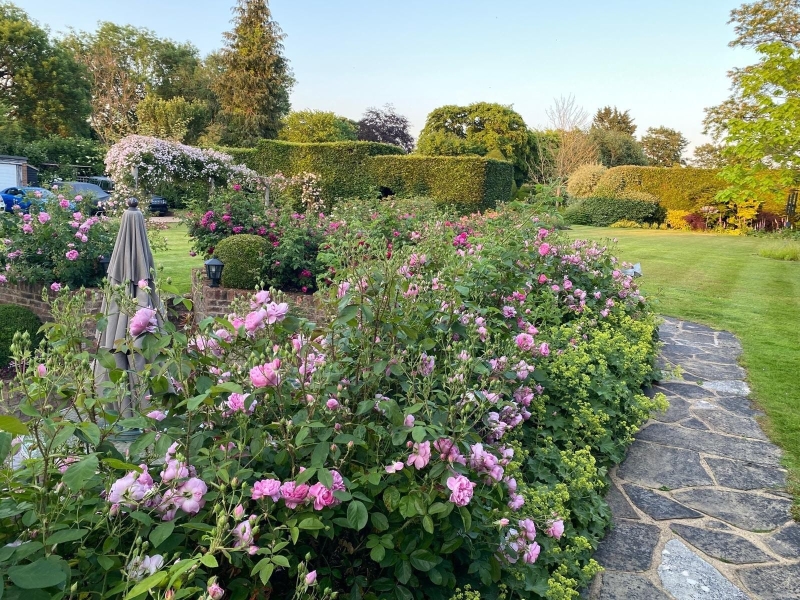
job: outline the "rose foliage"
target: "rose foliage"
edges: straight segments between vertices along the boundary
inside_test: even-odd
[[[90,216],[92,205],[81,196],[59,194],[45,203],[32,202],[29,213],[24,214],[16,209],[13,213],[0,213],[0,282],[56,284],[56,289],[61,285],[68,285],[74,288],[97,286],[105,276],[98,260],[101,256],[111,256],[119,223],[102,215]]]
[[[640,392],[654,375],[656,321],[635,285],[601,246],[564,240],[522,210],[510,209],[451,222],[436,218],[420,221],[417,237],[391,252],[359,227],[341,226],[327,241],[339,257],[331,285],[318,293],[331,318],[315,324],[293,314],[277,292],[261,291],[223,319],[207,319],[191,330],[152,327],[153,314],[138,315],[135,332],[118,349],[140,352],[146,366],[132,373],[118,368],[112,354],[100,351],[96,359],[109,370],[109,381],[97,385],[87,351],[79,351],[82,309],[79,298],[63,294],[55,302],[56,324],[46,325],[50,347],[28,350],[23,337],[15,343],[16,361],[27,364],[6,394],[19,398],[26,423],[9,416],[0,420],[3,498],[0,508],[0,566],[7,598],[83,597],[122,598],[332,598],[345,593],[352,598],[449,599],[457,588],[479,588],[483,597],[572,598],[600,567],[589,558],[611,517],[603,499],[606,468],[620,460],[634,432],[658,403]],[[149,404],[138,417],[120,420],[113,407],[128,394]],[[120,429],[136,439],[127,447],[112,443]]]

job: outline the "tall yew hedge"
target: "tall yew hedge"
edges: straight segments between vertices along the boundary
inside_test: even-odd
[[[319,176],[323,195],[331,199],[350,197],[367,197],[377,193],[379,188],[385,188],[398,197],[425,195],[442,203],[459,205],[466,211],[494,207],[497,202],[511,198],[514,166],[507,162],[475,156],[440,156],[406,155],[402,149],[393,145],[370,142],[297,143],[262,139],[255,148],[241,149],[224,149],[238,161],[266,176],[279,172],[289,176],[312,171]]]

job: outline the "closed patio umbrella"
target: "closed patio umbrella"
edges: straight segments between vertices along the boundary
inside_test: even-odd
[[[110,285],[123,286],[123,293],[135,301],[137,308],[155,308],[159,329],[163,323],[164,307],[153,285],[154,262],[147,235],[144,217],[135,198],[131,198],[122,216],[120,227],[108,268],[107,277]],[[121,340],[125,339],[128,333],[130,316],[122,311],[113,295],[103,299],[102,311],[107,320],[107,327],[99,333],[99,347],[113,352],[117,367],[137,373],[143,370],[145,363],[144,357],[140,353],[116,351]],[[129,418],[150,405],[144,396],[136,397],[137,381],[132,373],[130,383],[131,393],[127,395],[123,405],[116,407],[122,418]],[[95,361],[94,369],[96,382],[100,383],[108,378],[107,370]],[[141,336],[135,342],[134,347],[141,347]],[[146,280],[147,286],[138,284]]]

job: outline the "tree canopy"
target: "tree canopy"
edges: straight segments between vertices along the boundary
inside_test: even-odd
[[[590,134],[590,138],[597,148],[597,152],[600,163],[609,168],[626,165],[647,165],[647,159],[641,144],[631,135],[622,131],[592,128]]]
[[[329,142],[357,140],[357,127],[351,120],[331,112],[316,110],[291,111],[282,121],[282,126],[278,136],[282,140],[293,142]]]
[[[629,115],[630,110],[621,111],[616,107],[605,106],[604,108],[598,109],[593,118],[592,124],[592,128],[609,131],[616,131],[624,133],[631,136],[635,134],[637,127],[634,123],[634,119]]]
[[[225,76],[212,81],[212,87],[218,98],[221,115],[225,119],[228,132],[226,143],[249,145],[261,138],[275,138],[280,130],[281,120],[290,111],[289,92],[294,82],[287,60],[283,55],[282,40],[286,37],[273,19],[266,0],[238,0],[234,8],[233,29],[224,34],[226,45],[219,54],[219,65]]]
[[[475,154],[486,155],[496,150],[502,157],[514,164],[515,175],[518,185],[525,179],[528,170],[527,157],[529,149],[529,139],[527,126],[522,118],[512,107],[493,103],[480,102],[465,106],[447,105],[436,109],[429,114],[419,139],[417,149],[420,154],[441,155]]]
[[[647,134],[641,138],[641,144],[649,164],[653,166],[668,167],[684,164],[683,153],[690,142],[679,131],[663,126],[648,128]]]
[[[366,110],[362,118],[358,123],[358,139],[362,141],[368,141],[386,143],[399,146],[410,153],[414,147],[414,139],[409,130],[410,126],[408,119],[404,116],[397,113],[391,104],[386,104],[383,109],[371,107]]]
[[[86,118],[89,112],[89,88],[85,80],[83,70],[70,53],[60,42],[51,40],[47,31],[32,21],[24,11],[10,3],[0,3],[0,88],[5,106],[5,132],[13,131],[28,139],[55,134],[63,136],[76,135],[88,135],[89,130]]]

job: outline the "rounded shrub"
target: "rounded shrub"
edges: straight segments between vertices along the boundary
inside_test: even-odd
[[[568,224],[599,226],[605,227],[622,220],[628,220],[640,223],[662,223],[666,216],[666,210],[657,203],[644,200],[635,200],[611,198],[587,198],[569,206],[564,213],[565,220]]]
[[[264,238],[254,235],[242,234],[228,237],[219,242],[214,251],[214,256],[224,263],[221,284],[225,287],[240,289],[254,289],[260,282],[264,268],[264,258],[268,250],[268,243]]]
[[[666,224],[670,229],[679,230],[691,230],[692,228],[688,221],[685,218],[691,214],[689,211],[679,210],[667,210]]]
[[[41,338],[38,332],[42,322],[37,315],[27,308],[15,305],[0,305],[0,367],[5,367],[11,360],[11,345],[16,331],[27,332],[30,336],[32,346],[37,346]]]
[[[600,164],[586,164],[575,170],[569,177],[567,185],[567,193],[571,196],[577,198],[586,198],[592,196],[597,185],[603,175],[608,169],[604,166]]]

